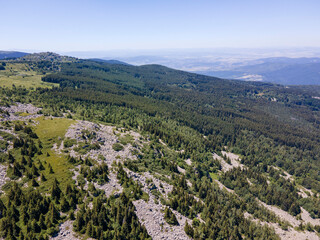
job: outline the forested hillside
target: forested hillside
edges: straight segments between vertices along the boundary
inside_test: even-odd
[[[1,103],[1,170],[0,235],[7,239],[62,239],[66,237],[104,239],[283,239],[319,239],[320,225],[320,138],[320,87],[285,87],[281,85],[226,80],[175,70],[158,65],[135,66],[63,57],[50,53],[30,55],[16,60],[6,60],[1,63],[0,78],[6,81],[6,85],[0,89]],[[27,86],[20,75],[22,70],[33,81]]]

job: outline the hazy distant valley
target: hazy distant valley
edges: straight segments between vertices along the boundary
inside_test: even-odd
[[[184,51],[180,50],[164,51],[164,53],[156,52],[145,52],[145,55],[136,56],[118,57],[117,59],[134,65],[155,64],[159,64],[181,70],[212,76],[230,79],[236,79],[248,81],[260,81],[269,82],[287,85],[320,85],[320,49],[258,49],[254,50],[248,49],[222,49],[212,50],[211,49],[199,51]],[[132,55],[136,54],[128,52]]]

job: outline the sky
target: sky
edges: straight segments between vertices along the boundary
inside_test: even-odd
[[[130,50],[145,49],[188,49],[221,48],[225,47],[232,48],[315,47],[320,47],[320,0],[194,0],[53,0],[0,0],[0,17],[1,21],[0,50],[49,51],[67,52],[78,51],[104,51],[126,49]]]

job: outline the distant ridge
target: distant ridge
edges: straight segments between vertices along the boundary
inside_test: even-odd
[[[131,65],[129,64],[128,63],[117,60],[112,60],[114,59],[108,60],[97,58],[91,58],[87,60],[98,62],[100,62],[112,64],[127,65]]]
[[[19,58],[29,54],[29,53],[14,51],[0,51],[0,60],[6,59]]]

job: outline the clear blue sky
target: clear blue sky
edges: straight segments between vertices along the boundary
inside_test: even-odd
[[[320,0],[314,0],[156,0],[50,0],[0,0],[0,17],[1,21],[0,50],[23,50],[60,51],[93,51],[119,49],[154,49],[187,48],[246,47],[320,47]]]

